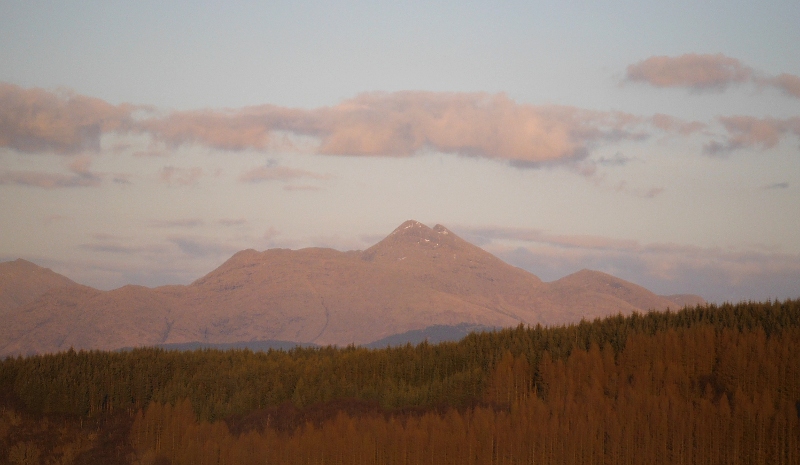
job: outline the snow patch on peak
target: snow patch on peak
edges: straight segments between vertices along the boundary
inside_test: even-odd
[[[420,231],[426,231],[430,229],[427,226],[420,222],[415,220],[407,220],[395,229],[390,235],[396,235],[399,233],[405,235],[405,234],[418,235]]]

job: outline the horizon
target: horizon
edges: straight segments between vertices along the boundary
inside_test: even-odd
[[[0,262],[22,258],[100,290],[127,285],[189,284],[243,249],[329,247],[338,250],[364,250],[409,218],[443,225],[468,242],[549,282],[586,268],[607,273],[662,295],[696,294],[713,303],[798,298],[800,294],[800,61],[798,56],[800,4],[781,0],[762,5],[716,1],[704,4],[631,4],[457,3],[396,5],[387,3],[224,3],[108,5],[90,2],[74,5],[45,2],[0,4],[0,178]]]

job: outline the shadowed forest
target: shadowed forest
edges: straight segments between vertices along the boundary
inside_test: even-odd
[[[377,349],[326,347],[263,352],[202,350],[183,352],[144,348],[123,352],[82,351],[6,359],[0,362],[0,462],[16,464],[502,464],[800,464],[800,299],[777,302],[706,305],[677,311],[620,316],[556,328],[524,327],[470,335],[459,342]]]

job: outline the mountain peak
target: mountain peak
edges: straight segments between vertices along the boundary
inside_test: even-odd
[[[363,252],[362,258],[368,261],[372,261],[376,259],[404,260],[406,256],[426,255],[431,254],[437,255],[445,250],[452,250],[456,248],[461,248],[460,239],[446,228],[438,223],[433,229],[415,220],[407,220],[381,241]]]
[[[418,221],[412,219],[404,222],[393,231],[389,236],[394,236],[398,235],[407,236],[418,236],[422,233],[432,231],[429,227],[423,224]]]

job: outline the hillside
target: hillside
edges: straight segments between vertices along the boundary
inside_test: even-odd
[[[366,344],[397,334],[439,325],[451,326],[463,324],[491,327],[568,323],[612,314],[680,307],[676,302],[633,284],[602,273],[584,270],[552,283],[544,283],[537,276],[507,264],[487,252],[467,242],[439,224],[432,229],[414,220],[405,222],[383,240],[364,251],[343,252],[319,248],[295,250],[240,251],[212,272],[187,286],[164,286],[156,288],[128,286],[105,292],[77,285],[52,289],[34,301],[14,308],[5,327],[0,329],[0,355],[52,352],[73,348],[112,349],[161,344],[211,343],[218,344],[275,340],[322,345]]]

